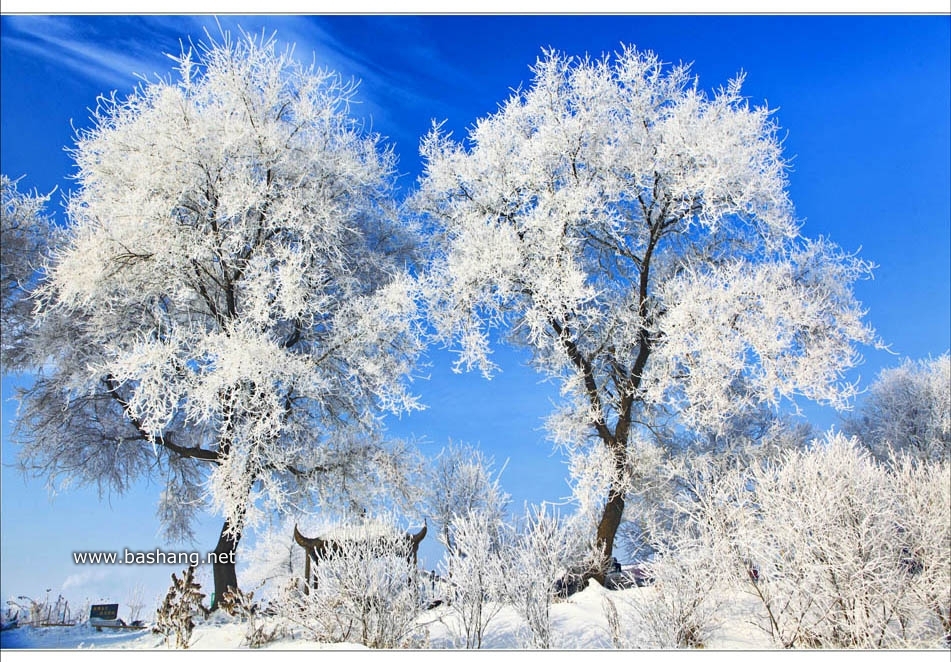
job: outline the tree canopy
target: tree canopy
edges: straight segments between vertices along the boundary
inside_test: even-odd
[[[532,84],[513,93],[494,114],[479,119],[462,142],[436,128],[421,143],[426,166],[413,205],[431,225],[433,258],[426,280],[430,315],[439,337],[460,349],[458,367],[493,372],[490,337],[497,327],[531,351],[536,369],[561,382],[566,404],[549,419],[551,438],[571,449],[583,448],[592,437],[607,449],[614,477],[598,529],[598,539],[609,556],[623,509],[629,440],[634,432],[649,434],[659,413],[687,428],[717,430],[738,413],[802,396],[842,406],[856,390],[843,377],[858,358],[854,345],[874,340],[852,291],[853,282],[869,274],[870,266],[826,240],[804,238],[787,193],[786,165],[777,126],[768,107],[752,107],[741,93],[742,76],[711,94],[704,93],[686,65],[667,67],[652,53],[625,47],[619,54],[597,60],[547,52],[534,65]]]
[[[896,455],[906,454],[920,462],[937,462],[951,458],[951,355],[947,353],[939,357],[915,362],[907,359],[898,367],[882,370],[858,410],[846,420],[844,428],[847,433],[855,435],[880,459],[893,460]]]
[[[77,187],[68,200],[68,234],[35,294],[39,303],[33,361],[41,373],[22,397],[23,464],[55,481],[80,481],[120,490],[147,474],[163,486],[159,515],[171,537],[190,536],[191,514],[209,504],[227,520],[222,536],[236,544],[243,527],[258,520],[262,500],[270,510],[284,510],[291,502],[320,496],[357,502],[399,485],[403,472],[390,472],[398,458],[381,439],[378,412],[414,409],[405,381],[420,347],[412,320],[414,308],[406,269],[414,254],[414,234],[397,218],[391,195],[395,171],[395,154],[348,115],[355,87],[330,71],[300,65],[272,41],[243,35],[187,50],[177,61],[177,77],[142,83],[127,99],[101,98],[89,129],[79,130],[73,152]]]
[[[47,209],[50,196],[20,192],[18,182],[0,174],[0,257],[0,315],[2,315],[4,331],[0,340],[0,366],[3,372],[28,368],[29,364],[25,344],[33,308],[29,294],[37,279],[37,273],[56,244],[59,233]]]

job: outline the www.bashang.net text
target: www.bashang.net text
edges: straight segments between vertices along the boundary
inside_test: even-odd
[[[120,552],[114,551],[81,551],[73,552],[73,563],[79,565],[196,565],[222,563],[235,563],[234,551],[218,553],[214,552],[201,553],[194,551],[189,552],[181,551],[169,551],[158,549],[146,551],[137,551],[125,549]]]

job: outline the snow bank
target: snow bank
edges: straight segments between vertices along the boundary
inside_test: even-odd
[[[606,597],[616,605],[622,627],[637,622],[630,611],[636,602],[652,600],[654,587],[631,588],[619,591],[609,591],[592,581],[585,590],[551,606],[552,645],[559,650],[613,648],[611,632],[604,608]],[[20,628],[0,633],[0,647],[7,649],[108,649],[168,650],[161,637],[148,631],[97,631],[86,624],[72,627]],[[724,595],[723,621],[707,643],[707,650],[753,650],[776,649],[767,632],[759,626],[760,616],[755,599],[741,592]],[[223,650],[247,648],[244,642],[246,625],[217,613],[209,620],[196,624],[190,647],[197,650]],[[507,604],[489,624],[483,643],[483,648],[501,650],[524,649],[531,638],[527,625]],[[419,626],[428,636],[429,647],[435,649],[454,648],[449,619],[458,617],[444,606],[426,612],[419,618]],[[283,636],[263,647],[272,650],[356,650],[364,647],[353,643],[321,644],[305,638],[302,633],[289,627]]]

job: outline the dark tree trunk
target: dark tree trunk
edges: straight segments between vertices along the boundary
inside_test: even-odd
[[[614,555],[613,548],[616,535],[621,522],[625,504],[623,493],[618,492],[612,487],[609,492],[609,498],[598,524],[596,538],[597,543],[603,551],[604,564],[591,576],[604,586],[605,574],[608,569],[607,562]]]
[[[223,526],[216,546],[214,550],[215,556],[213,567],[214,589],[211,608],[213,610],[217,609],[221,597],[231,589],[238,589],[235,564],[237,547],[241,536],[240,530],[232,535],[228,533],[230,521],[226,520]]]

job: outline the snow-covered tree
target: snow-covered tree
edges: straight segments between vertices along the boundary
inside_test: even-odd
[[[133,624],[138,620],[143,608],[146,606],[145,587],[140,583],[136,583],[128,593],[126,599],[126,605],[129,610],[128,619],[129,624]]]
[[[858,411],[846,421],[845,431],[860,438],[878,459],[887,459],[895,453],[906,453],[921,461],[951,460],[951,354],[946,353],[937,358],[915,362],[906,359],[899,367],[882,370]]]
[[[494,459],[486,457],[482,451],[465,443],[450,440],[448,444],[433,460],[425,481],[424,496],[426,512],[436,525],[441,541],[452,555],[456,545],[452,520],[458,517],[474,517],[483,521],[490,527],[501,522],[509,497],[501,488],[498,474],[493,475]],[[498,532],[494,531],[491,536],[496,537]]]
[[[3,320],[3,332],[0,338],[0,368],[3,372],[26,368],[24,353],[33,305],[29,296],[49,251],[55,248],[58,233],[51,217],[46,210],[50,195],[29,194],[18,191],[18,182],[0,174],[0,314]]]
[[[827,241],[804,238],[787,194],[786,167],[777,125],[767,107],[752,107],[741,94],[742,76],[710,95],[701,90],[686,65],[667,67],[652,53],[625,48],[613,58],[577,59],[549,51],[534,65],[531,85],[516,92],[492,115],[479,119],[462,144],[436,127],[421,143],[426,169],[411,204],[433,227],[433,262],[426,278],[430,318],[439,337],[461,349],[457,369],[476,367],[491,375],[490,336],[501,327],[513,341],[531,349],[537,370],[561,382],[566,406],[552,417],[549,427],[554,442],[573,448],[592,442],[605,446],[615,463],[617,479],[605,493],[596,539],[609,557],[624,510],[627,449],[635,427],[649,428],[659,410],[677,415],[677,425],[693,429],[718,430],[739,412],[801,396],[842,406],[855,391],[842,377],[857,360],[855,344],[874,340],[852,291],[853,282],[868,275],[870,266]]]
[[[286,592],[288,588],[303,581],[305,566],[305,550],[294,539],[293,531],[298,522],[285,519],[280,522],[256,532],[254,545],[247,550],[243,556],[246,563],[241,574],[241,582],[247,586],[253,588],[256,594],[263,599],[275,600]],[[310,521],[306,520],[306,524],[302,525],[308,531],[317,527]]]
[[[68,200],[68,235],[37,291],[40,308],[34,364],[40,371],[35,384],[23,393],[19,430],[24,468],[45,475],[58,488],[73,481],[121,491],[145,475],[163,486],[159,509],[166,531],[174,537],[190,536],[191,515],[208,504],[224,517],[214,574],[216,596],[237,585],[232,556],[244,529],[259,521],[263,502],[272,513],[299,499],[337,498],[357,506],[375,497],[374,487],[398,487],[402,481],[399,458],[380,437],[379,411],[406,411],[416,406],[404,382],[420,347],[412,319],[415,309],[405,268],[414,251],[412,233],[396,219],[390,197],[396,159],[378,136],[366,134],[347,112],[356,87],[331,72],[298,63],[272,39],[225,36],[177,57],[176,75],[142,84],[126,98],[100,98],[89,129],[79,130],[73,152],[77,187]]]

